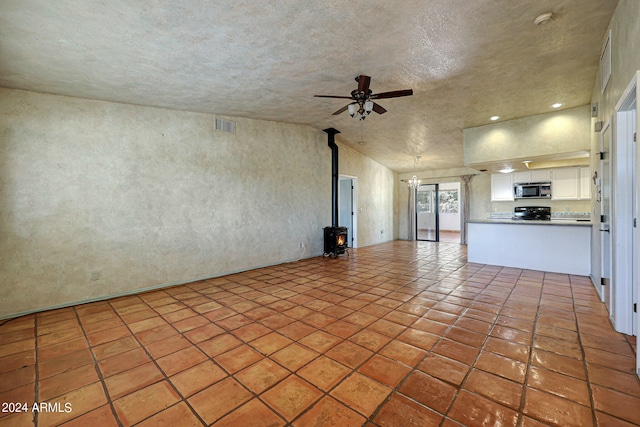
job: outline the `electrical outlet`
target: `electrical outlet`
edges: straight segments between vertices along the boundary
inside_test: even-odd
[[[302,249],[304,248],[304,244],[303,242],[299,242],[299,248]]]
[[[101,271],[95,271],[91,272],[91,281],[97,281],[101,280],[101,275],[102,275]]]

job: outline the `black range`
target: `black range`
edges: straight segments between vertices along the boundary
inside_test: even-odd
[[[514,215],[512,219],[517,220],[532,220],[551,221],[551,207],[535,206],[527,206],[525,207],[514,207]]]

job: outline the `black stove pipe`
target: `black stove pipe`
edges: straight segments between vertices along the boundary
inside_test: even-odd
[[[338,166],[338,147],[335,143],[335,135],[341,132],[334,128],[329,128],[322,130],[328,134],[328,145],[331,149],[332,153],[332,227],[338,227],[338,187],[339,183]]]

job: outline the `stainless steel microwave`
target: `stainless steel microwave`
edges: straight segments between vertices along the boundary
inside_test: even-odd
[[[551,198],[551,182],[539,182],[535,183],[519,183],[514,185],[514,199],[533,198]]]

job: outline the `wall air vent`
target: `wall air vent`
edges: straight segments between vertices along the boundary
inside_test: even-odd
[[[220,118],[216,118],[215,121],[215,128],[217,131],[221,131],[226,132],[235,133],[235,122],[228,120]]]

